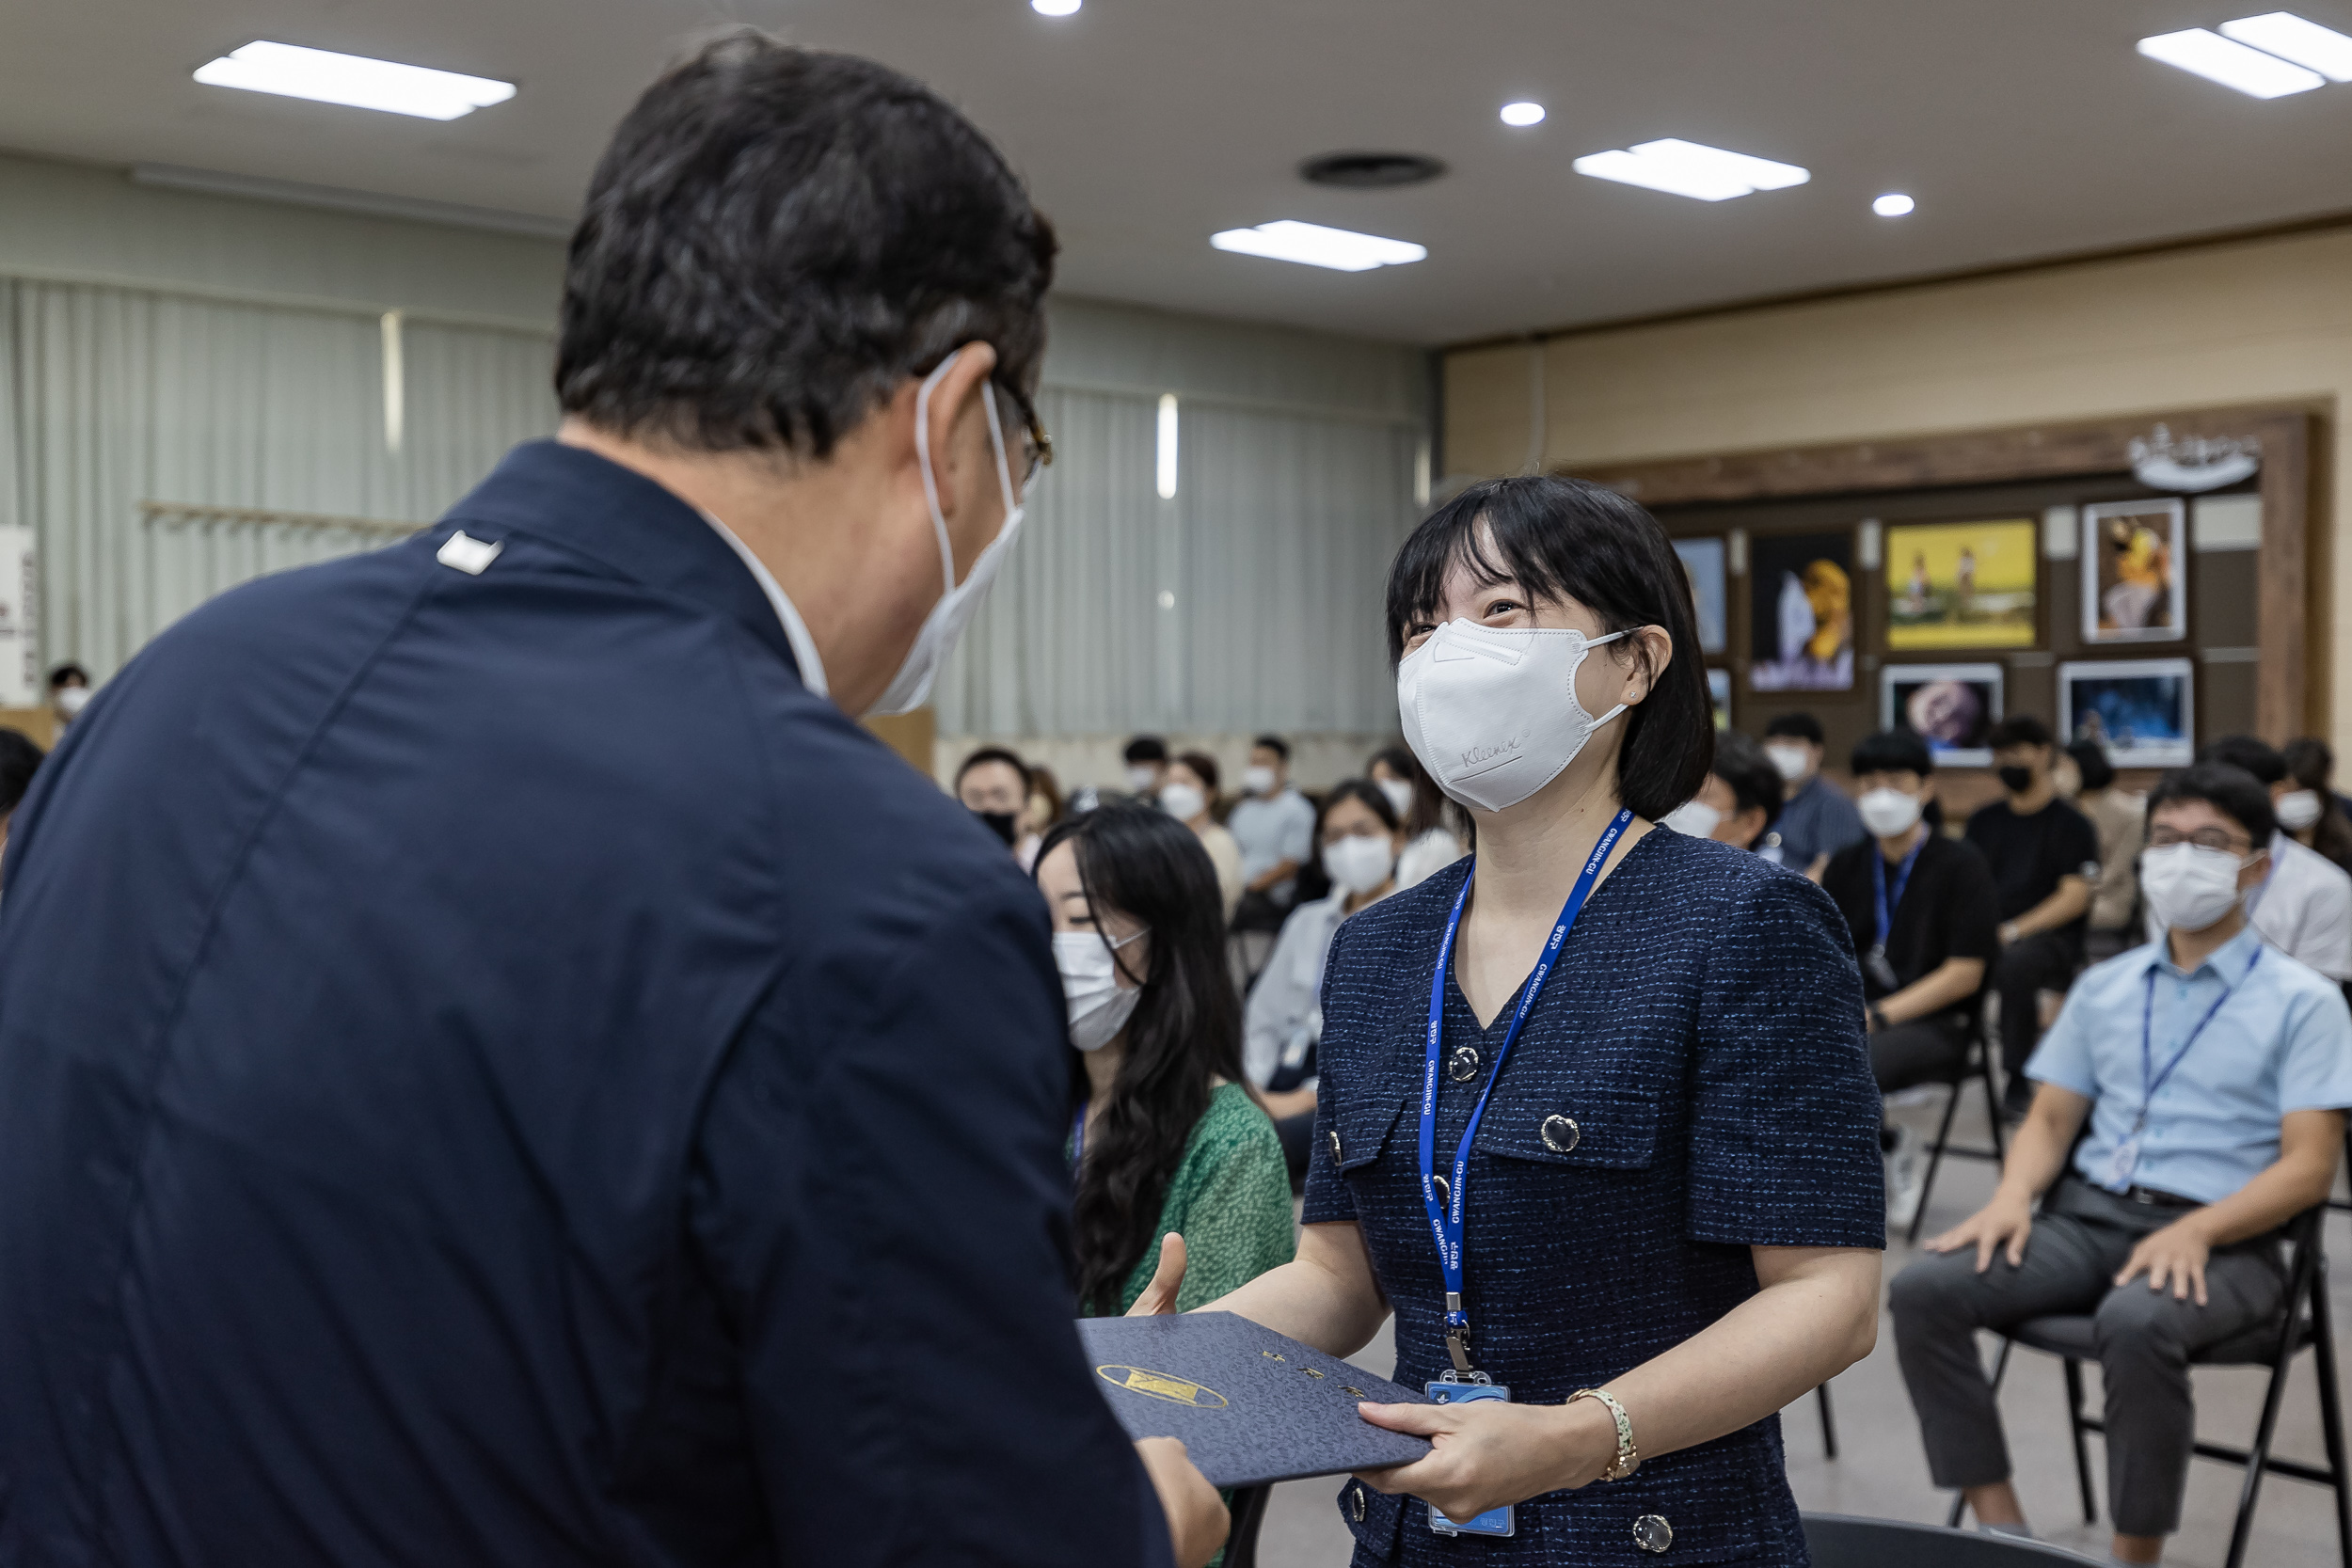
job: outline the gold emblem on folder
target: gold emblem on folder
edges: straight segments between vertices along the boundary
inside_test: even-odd
[[[1097,1374],[1113,1385],[1152,1398],[1200,1408],[1225,1408],[1229,1402],[1224,1396],[1195,1382],[1170,1374],[1130,1366],[1113,1364],[1096,1367]]]

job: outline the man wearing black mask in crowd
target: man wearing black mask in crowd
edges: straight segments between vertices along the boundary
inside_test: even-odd
[[[2100,874],[2097,831],[2082,814],[2058,797],[2051,780],[2053,738],[2046,725],[2029,715],[2003,720],[1990,735],[1997,773],[2008,798],[1973,814],[1965,834],[1982,854],[1998,885],[2001,953],[1995,966],[2008,1114],[2021,1117],[2030,1105],[2032,1091],[2022,1071],[2042,1034],[2038,992],[2066,990],[2082,960],[2086,914]]]
[[[1030,790],[1031,773],[1026,764],[1014,752],[1003,747],[989,746],[977,749],[962,761],[956,775],[954,792],[960,801],[1011,850],[1025,873],[1032,869],[1041,837],[1024,830],[1023,819]]]

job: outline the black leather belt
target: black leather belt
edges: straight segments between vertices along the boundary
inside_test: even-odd
[[[2139,1204],[2171,1210],[2185,1210],[2205,1207],[2201,1201],[2161,1190],[2139,1186],[2132,1186],[2116,1195]]]

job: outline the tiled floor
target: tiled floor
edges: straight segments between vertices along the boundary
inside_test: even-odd
[[[1836,1379],[1832,1390],[1842,1457],[1824,1457],[1820,1422],[1810,1399],[1784,1414],[1789,1481],[1804,1509],[1941,1523],[1950,1497],[1932,1489],[1887,1330],[1872,1355]],[[2082,1525],[2065,1425],[2063,1385],[2057,1361],[2020,1351],[2006,1381],[2002,1402],[2019,1485],[2030,1518],[2044,1537],[2106,1560],[2105,1528]],[[2248,1562],[2251,1568],[2326,1568],[2338,1562],[2331,1501],[2326,1489],[2273,1476],[2263,1485]],[[1329,1478],[1278,1487],[1260,1539],[1264,1568],[1340,1568],[1349,1560],[1349,1538],[1333,1504],[1339,1482]],[[2242,1472],[2210,1461],[2193,1464],[2184,1528],[2165,1558],[2182,1568],[2218,1568],[2226,1554]],[[2243,1445],[2251,1437],[2267,1375],[2260,1370],[2209,1370],[2197,1372],[2201,1436]],[[2296,1361],[2280,1426],[2277,1451],[2318,1463],[2323,1457],[2311,1357]],[[1963,1161],[1947,1164],[1930,1208],[1927,1233],[1963,1218],[1992,1191],[1994,1173],[1987,1164]],[[2341,1339],[2352,1323],[2352,1292],[2341,1270],[2331,1295]],[[1392,1371],[1393,1353],[1385,1333],[1357,1359],[1376,1373]],[[2328,1227],[2328,1252],[2352,1259],[2352,1223],[2338,1213]],[[1963,1109],[1956,1141],[1982,1146],[1983,1125]],[[2092,1465],[2103,1521],[2106,1510],[2100,1444],[2091,1439]],[[1899,1112],[1931,1132],[1935,1105]],[[1890,1277],[1912,1255],[1898,1245],[1886,1257]],[[2098,1400],[2096,1369],[2090,1370],[2090,1399]]]

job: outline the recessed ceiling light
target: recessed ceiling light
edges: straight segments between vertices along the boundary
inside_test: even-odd
[[[201,83],[447,121],[514,97],[515,84],[392,62],[267,41],[254,41],[196,70],[193,79]]]
[[[1809,182],[1809,171],[1799,166],[1732,152],[1673,137],[1636,145],[1629,150],[1612,150],[1577,158],[1572,166],[1581,174],[1709,201],[1732,198],[1762,190],[1786,188]]]
[[[1878,215],[1884,217],[1899,217],[1911,214],[1915,206],[1914,199],[1907,195],[1897,193],[1889,193],[1879,197],[1872,202],[1872,210]]]
[[[2336,82],[2352,81],[2352,38],[2289,12],[2280,11],[2223,23],[2219,31],[2228,38],[2315,71]]]
[[[2232,40],[2202,27],[2144,38],[2137,43],[2137,53],[2263,100],[2313,89],[2325,85],[2325,78],[2316,72]]]
[[[1539,103],[1525,101],[1507,103],[1501,108],[1500,119],[1507,125],[1519,128],[1531,127],[1543,121],[1546,117],[1546,109]]]
[[[1032,8],[1039,13],[1050,17],[1064,17],[1076,13],[1081,8],[1082,0],[1031,0]]]
[[[1352,272],[1420,261],[1428,252],[1420,245],[1292,220],[1281,220],[1212,234],[1211,243],[1217,249]]]

